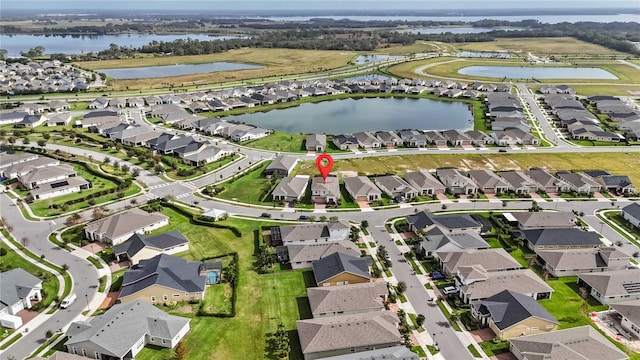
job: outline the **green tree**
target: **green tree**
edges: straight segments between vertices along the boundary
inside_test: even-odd
[[[286,358],[290,350],[290,343],[288,335],[283,324],[281,323],[277,325],[277,329],[274,335],[275,345],[277,353],[280,358]]]
[[[424,323],[426,319],[424,315],[422,314],[418,314],[416,318],[416,323],[418,327],[421,327]]]
[[[405,282],[403,281],[399,281],[397,287],[396,287],[398,294],[402,295],[407,289],[407,286]]]
[[[156,164],[154,167],[154,172],[157,174],[162,174],[160,173],[164,172],[164,166],[163,166],[160,164]]]
[[[138,168],[134,168],[131,172],[131,174],[133,178],[137,178],[140,174],[140,170]]]

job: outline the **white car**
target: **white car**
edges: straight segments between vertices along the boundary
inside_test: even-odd
[[[445,294],[454,294],[458,292],[458,289],[456,287],[452,286],[448,286],[444,288],[443,288],[442,292]]]

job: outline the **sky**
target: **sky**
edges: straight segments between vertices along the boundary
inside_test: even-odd
[[[54,11],[58,9],[93,10],[122,10],[131,9],[162,10],[196,8],[227,10],[326,10],[338,9],[351,10],[374,9],[383,10],[387,9],[404,10],[418,9],[422,10],[461,9],[525,9],[532,8],[536,9],[601,8],[640,8],[640,0],[615,0],[611,1],[591,0],[538,0],[534,1],[478,0],[473,1],[465,0],[434,1],[380,0],[336,0],[314,1],[300,0],[296,1],[288,0],[256,0],[248,1],[238,0],[232,1],[210,0],[116,0],[107,1],[83,0],[0,0],[0,17],[2,9],[9,10],[42,10],[42,12]]]

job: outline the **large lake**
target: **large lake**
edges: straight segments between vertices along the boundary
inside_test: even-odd
[[[505,66],[470,66],[459,69],[458,73],[466,75],[485,77],[502,78],[527,79],[602,79],[606,80],[611,79],[618,79],[615,75],[603,69],[599,68],[582,67],[578,68],[570,67],[527,67]]]
[[[361,99],[346,99],[303,104],[297,107],[227,117],[227,120],[241,122],[279,131],[294,133],[318,133],[339,134],[366,131],[414,129],[425,130],[442,130],[451,129],[468,130],[473,128],[473,116],[466,103],[458,102],[447,102],[428,99],[394,98],[365,98]]]
[[[189,38],[202,41],[219,40],[238,38],[233,36],[211,36],[204,34],[157,35],[155,34],[133,34],[111,35],[93,35],[95,36],[83,35],[50,36],[40,35],[10,35],[2,34],[0,37],[0,47],[7,50],[9,56],[19,56],[21,52],[26,51],[37,46],[43,46],[47,54],[55,53],[76,54],[101,51],[109,48],[112,43],[122,46],[138,48],[153,41],[164,42],[170,42],[179,39],[185,39]]]
[[[128,68],[96,69],[96,71],[103,73],[116,79],[131,79],[156,78],[187,75],[203,73],[207,73],[225,71],[253,69],[262,68],[263,66],[251,64],[226,62],[210,62],[212,63],[194,64],[180,64],[165,66],[142,67]]]

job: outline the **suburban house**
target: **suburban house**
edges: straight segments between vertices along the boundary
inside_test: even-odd
[[[17,178],[42,168],[52,166],[57,166],[61,163],[58,160],[47,157],[38,157],[38,155],[23,154],[19,155],[4,153],[0,153],[0,170],[4,178],[11,179]]]
[[[581,249],[561,250],[537,250],[537,256],[544,264],[544,269],[550,274],[555,277],[574,276],[584,273],[598,272],[620,270],[626,269],[629,263],[630,257],[616,248],[612,247],[604,247],[600,248]]]
[[[354,201],[365,201],[370,203],[374,201],[380,200],[382,192],[368,177],[364,176],[357,176],[355,177],[348,177],[343,179],[345,188],[350,195]]]
[[[47,126],[63,126],[68,125],[71,121],[72,118],[71,113],[67,112],[62,112],[64,113],[56,113],[48,114],[47,116],[46,123],[47,121]]]
[[[190,330],[190,319],[171,315],[143,301],[135,301],[127,303],[115,305],[104,313],[84,321],[71,323],[66,333],[67,339],[64,345],[67,352],[95,359],[102,359],[119,360],[132,359],[147,345],[169,348],[174,348]]]
[[[538,187],[538,190],[547,193],[561,193],[570,191],[570,185],[566,182],[554,176],[546,170],[542,168],[533,168],[528,171],[524,172],[527,176],[537,183]]]
[[[34,201],[47,199],[71,193],[76,193],[82,190],[90,189],[92,186],[91,182],[79,176],[75,176],[64,179],[41,184],[36,188],[31,190],[30,195],[28,199]]]
[[[412,231],[417,234],[423,232],[427,232],[437,227],[448,233],[457,233],[474,232],[479,234],[483,226],[470,215],[466,214],[440,215],[435,215],[426,211],[422,211],[408,216],[407,219],[407,223]]]
[[[514,192],[517,194],[526,194],[538,191],[538,184],[532,179],[523,173],[519,171],[501,171],[497,173],[500,177],[504,179],[509,186],[509,190]]]
[[[559,322],[532,297],[508,290],[505,290],[481,301],[475,301],[471,303],[471,313],[474,318],[479,321],[481,325],[488,326],[496,335],[500,339],[505,340],[521,336],[548,332],[557,330]]]
[[[380,148],[381,144],[378,138],[369,132],[358,132],[353,134],[357,141],[359,146],[366,149],[373,149]]]
[[[524,239],[530,249],[536,251],[546,249],[575,249],[594,248],[602,246],[602,242],[597,233],[586,231],[576,228],[543,228],[541,229],[535,229],[525,230],[521,232]]]
[[[294,202],[299,200],[305,194],[309,181],[310,177],[307,175],[297,175],[293,177],[288,176],[282,179],[277,185],[272,192],[272,197],[273,201],[277,201]]]
[[[372,312],[382,312],[385,308],[384,302],[387,298],[389,294],[386,282],[369,282],[339,286],[317,287],[307,288],[307,291],[310,307],[314,318]]]
[[[412,187],[418,191],[419,195],[424,195],[433,196],[437,194],[441,194],[445,193],[446,189],[444,185],[440,181],[436,179],[434,175],[425,170],[421,170],[417,171],[410,171],[406,172],[404,178]]]
[[[509,185],[504,179],[497,175],[493,172],[486,169],[480,169],[478,170],[471,170],[468,172],[469,176],[478,186],[480,191],[486,194],[498,194],[506,192],[509,190]]]
[[[299,245],[297,244],[278,247],[278,260],[282,262],[286,262],[290,263],[292,269],[311,268],[313,262],[337,252],[341,252],[350,256],[359,257],[361,253],[358,247],[352,242],[348,240]]]
[[[476,265],[461,268],[456,277],[460,296],[465,303],[488,298],[504,290],[509,290],[529,296],[536,300],[550,298],[554,290],[534,272],[529,269],[520,269],[505,271],[498,271],[488,272],[483,270],[481,266]]]
[[[314,276],[318,287],[329,286],[336,286],[370,282],[371,279],[370,268],[372,261],[370,258],[364,257],[363,258],[350,256],[340,252],[336,252],[316,261],[312,265]]]
[[[571,172],[562,171],[556,173],[556,176],[569,184],[571,191],[582,194],[590,194],[601,191],[602,186],[590,177],[588,175]]]
[[[323,358],[323,360],[377,360],[381,359],[396,360],[420,360],[419,356],[403,345],[396,346],[383,348],[355,353],[351,353],[343,355],[332,356]],[[50,360],[56,360],[55,358]]]
[[[305,142],[305,147],[307,151],[324,152],[326,148],[327,142],[327,138],[325,134],[311,134],[307,136]]]
[[[8,167],[12,166],[26,162],[32,161],[41,158],[35,154],[26,153],[18,154],[2,151],[0,154],[0,169],[5,169]],[[44,158],[47,159],[54,160],[49,158]],[[5,177],[9,176],[3,175]]]
[[[331,221],[326,223],[315,223],[295,225],[275,226],[270,228],[269,242],[271,246],[287,245],[301,245],[349,240],[351,225],[344,221]]]
[[[389,196],[397,201],[404,201],[412,199],[418,195],[418,191],[397,175],[388,175],[384,176],[380,176],[375,178],[375,182],[377,186]]]
[[[344,135],[333,135],[332,137],[332,141],[337,148],[344,151],[347,150],[357,150],[359,145],[357,140],[355,137]]]
[[[471,146],[473,143],[472,139],[464,133],[458,130],[453,129],[449,130],[442,131],[442,135],[447,141],[447,142],[453,146]]]
[[[396,314],[390,311],[370,312],[347,315],[321,317],[312,319],[300,320],[296,322],[301,348],[305,360],[312,360],[325,358],[338,355],[357,353],[377,349],[395,347],[401,344],[402,338],[397,328],[399,320]]]
[[[510,339],[510,352],[519,360],[562,359],[607,360],[625,360],[629,358],[626,354],[617,348],[611,341],[601,334],[593,327],[589,325],[582,326],[550,332],[518,337]]]
[[[0,291],[0,320],[3,326],[8,326],[15,329],[22,325],[22,319],[17,314],[24,309],[31,309],[33,301],[38,301],[42,300],[42,280],[21,268],[16,268],[0,273],[0,283],[2,287],[2,291]]]
[[[270,163],[264,171],[264,176],[271,176],[279,178],[283,178],[290,175],[295,166],[297,162],[297,158],[295,156],[279,155]]]
[[[542,211],[538,212],[515,212],[510,214],[517,220],[519,230],[559,228],[570,228],[575,226],[575,215],[570,212],[551,212]]]
[[[436,256],[442,268],[443,274],[450,275],[457,275],[462,267],[480,266],[484,272],[505,271],[523,268],[519,263],[502,248],[493,248],[480,250],[472,249],[467,249],[460,251],[446,251],[436,252]]]
[[[403,142],[406,147],[417,147],[419,148],[426,147],[427,143],[427,136],[415,130],[404,130],[399,132],[399,135]]]
[[[38,187],[39,185],[48,183],[61,181],[71,177],[78,176],[72,166],[64,165],[56,165],[54,166],[46,166],[41,168],[36,171],[30,171],[25,174],[18,175],[18,180],[26,189],[30,190]]]
[[[440,168],[436,170],[436,175],[438,178],[445,186],[450,193],[456,195],[456,194],[473,195],[477,193],[479,186],[471,179],[463,175],[458,169],[448,168]]]
[[[447,139],[439,132],[437,131],[426,131],[423,136],[425,136],[428,143],[435,145],[435,146],[446,147],[447,143]]]
[[[102,97],[100,97],[95,99],[88,105],[89,109],[106,109],[109,103],[109,99]]]
[[[145,260],[161,254],[174,254],[189,250],[189,242],[177,229],[176,230],[153,236],[149,236],[144,234],[135,233],[128,239],[124,242],[113,246],[113,252],[117,262],[128,260],[132,266],[138,264],[141,260]]]
[[[602,186],[602,189],[613,193],[622,195],[627,194],[633,194],[637,192],[636,187],[632,183],[628,176],[624,175],[613,175],[605,171],[597,170],[591,171],[585,171],[585,174],[589,176]]]
[[[586,286],[590,294],[603,305],[632,300],[640,300],[640,270],[636,269],[626,269],[622,270],[610,271],[603,272],[578,274],[578,285],[582,286]]]
[[[321,175],[316,175],[312,178],[311,185],[311,199],[313,203],[336,204],[340,204],[341,200],[341,195],[339,182],[337,176],[330,173],[325,180]]]
[[[140,300],[153,304],[163,303],[169,301],[179,301],[204,300],[206,276],[199,275],[200,262],[189,262],[176,256],[165,254],[159,254],[152,258],[143,260],[128,269],[123,276],[122,288],[118,297],[119,302],[128,302]]]
[[[390,148],[394,148],[398,146],[402,146],[403,142],[402,138],[392,131],[377,131],[376,135],[380,142],[383,147]]]
[[[629,301],[620,302],[609,305],[614,311],[620,315],[622,319],[620,323],[623,329],[629,332],[637,338],[640,338],[640,300],[633,300]]]
[[[489,144],[493,144],[494,140],[490,136],[483,132],[478,130],[470,130],[465,132],[465,133],[471,140],[473,145],[480,146],[484,146]]]
[[[424,239],[420,244],[420,251],[427,256],[431,256],[440,251],[456,251],[468,249],[487,249],[491,246],[476,232],[471,231],[467,232],[462,232],[450,233],[447,231],[443,231],[440,227],[435,227],[428,231],[424,235]]]
[[[169,217],[160,213],[148,213],[137,208],[122,212],[91,222],[85,226],[84,231],[85,238],[91,241],[99,241],[109,243],[112,245],[116,245],[125,241],[135,233],[146,233],[154,230],[169,224]]]
[[[624,219],[632,226],[638,228],[640,227],[640,203],[635,202],[622,208],[621,214]]]

